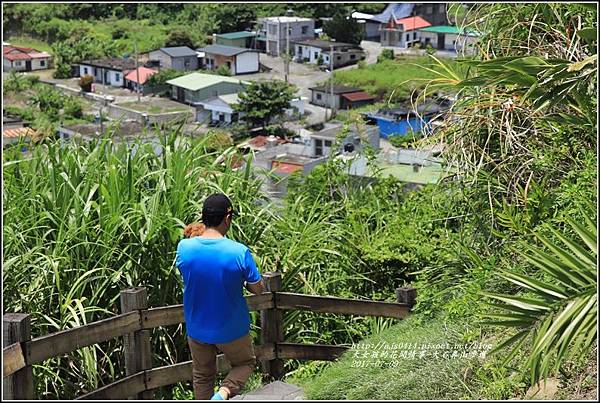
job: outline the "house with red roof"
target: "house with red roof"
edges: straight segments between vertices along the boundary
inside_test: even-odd
[[[432,24],[420,16],[414,16],[397,19],[393,13],[386,24],[381,24],[380,29],[380,41],[382,46],[388,46],[406,48],[420,42],[421,29],[431,26]]]
[[[129,72],[125,77],[125,87],[133,91],[138,91],[138,88],[141,93],[145,95],[150,92],[150,88],[146,85],[149,78],[153,75],[159,71],[145,67],[141,66],[136,69]]]
[[[50,67],[52,56],[46,52],[41,52],[35,49],[10,45],[3,45],[3,72],[20,71],[32,71],[44,69],[48,69]]]

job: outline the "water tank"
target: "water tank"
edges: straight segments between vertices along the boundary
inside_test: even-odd
[[[272,135],[271,135],[267,138],[266,143],[266,147],[267,149],[274,148],[277,144],[278,142],[276,137]]]

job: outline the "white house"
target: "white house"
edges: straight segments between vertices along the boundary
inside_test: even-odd
[[[227,66],[233,75],[255,73],[259,71],[259,51],[251,49],[222,45],[210,45],[206,47],[195,50],[204,53],[203,62],[203,67],[208,70],[216,70],[223,65]]]
[[[134,59],[105,58],[107,59],[102,59],[87,61],[83,61],[79,63],[79,73],[80,77],[87,75],[94,76],[94,82],[115,87],[125,87],[125,76],[131,71],[136,69],[136,63]]]
[[[460,52],[464,50],[471,51],[474,43],[477,41],[478,34],[472,30],[462,30],[458,27],[454,26],[441,25],[439,26],[432,26],[419,29],[422,46],[431,45],[434,49],[455,51]]]
[[[226,125],[243,121],[244,113],[235,111],[232,107],[240,101],[237,93],[231,94],[221,95],[199,102],[198,105],[196,120],[199,122],[207,122],[211,124]],[[304,115],[304,105],[305,99],[301,98],[296,98],[290,102],[290,108],[285,111],[286,116],[292,116],[295,114]]]
[[[51,68],[50,67],[52,56],[46,52],[40,52],[32,48],[28,48],[9,45],[5,45],[3,48],[3,71],[7,72],[14,71],[32,71]]]
[[[335,68],[356,63],[360,60],[364,60],[366,55],[363,49],[355,45],[347,43],[327,41],[316,39],[297,41],[293,43],[294,47],[294,61],[302,61],[313,64],[318,64],[320,59],[325,66],[330,66],[330,55],[333,49],[333,68]]]

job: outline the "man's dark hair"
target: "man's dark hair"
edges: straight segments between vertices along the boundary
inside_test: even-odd
[[[226,215],[234,213],[231,202],[227,196],[223,194],[213,194],[206,199],[203,206],[202,215],[202,222],[208,227],[217,227],[222,223]]]
[[[216,227],[220,225],[223,221],[226,215],[227,214],[212,214],[208,215],[203,213],[202,217],[202,221],[206,226],[207,227]]]

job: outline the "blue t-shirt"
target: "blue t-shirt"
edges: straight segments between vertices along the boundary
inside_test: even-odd
[[[183,297],[184,315],[186,323],[187,333],[192,339],[209,344],[227,343],[246,335],[250,329],[250,314],[242,292],[244,280],[251,284],[260,281],[261,277],[249,249],[244,245],[226,238],[208,238],[195,237],[181,240],[178,245],[176,264],[182,275],[184,284]]]

